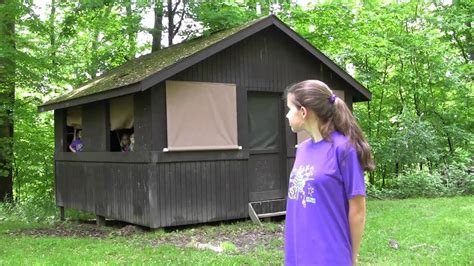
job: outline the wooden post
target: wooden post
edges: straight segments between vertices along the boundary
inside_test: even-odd
[[[106,220],[104,216],[96,215],[96,222],[97,226],[105,226],[106,224]]]
[[[63,206],[59,206],[60,214],[60,221],[65,221],[65,208]]]

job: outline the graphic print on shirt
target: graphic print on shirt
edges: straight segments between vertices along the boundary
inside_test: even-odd
[[[308,202],[314,204],[316,203],[315,197],[314,199],[315,188],[311,186],[311,184],[306,185],[308,180],[314,180],[313,172],[315,167],[308,165],[304,166],[300,165],[297,169],[293,169],[290,175],[290,182],[289,189],[288,198],[294,200],[299,200],[301,197],[301,203],[305,209]],[[307,186],[306,191],[304,190]]]

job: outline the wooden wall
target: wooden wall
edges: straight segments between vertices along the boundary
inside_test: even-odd
[[[246,179],[246,160],[220,160],[199,162],[177,162],[150,164],[79,162],[61,161],[56,163],[56,173],[57,205],[94,213],[109,218],[126,221],[154,228],[187,224],[243,218],[248,217],[248,195]]]
[[[56,187],[57,191],[56,196],[57,205],[94,213],[109,218],[121,220],[142,225],[149,226],[150,222],[150,206],[149,195],[157,193],[150,189],[149,173],[147,164],[131,164],[88,162],[80,162],[60,161],[56,163]]]

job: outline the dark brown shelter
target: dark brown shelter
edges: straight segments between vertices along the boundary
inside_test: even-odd
[[[268,212],[279,213],[284,212],[289,172],[293,163],[297,138],[290,130],[285,119],[285,104],[282,100],[282,93],[289,84],[306,79],[319,79],[328,84],[352,107],[353,102],[368,101],[372,94],[349,75],[276,17],[271,15],[239,27],[192,40],[134,59],[39,107],[40,111],[54,110],[55,122],[55,179],[56,203],[61,209],[70,208],[94,213],[102,220],[107,217],[153,228],[242,218],[249,217],[249,206],[262,217]],[[135,138],[134,152],[115,152],[119,137],[132,132]],[[73,128],[81,128],[84,151],[79,153],[67,152],[72,137]]]

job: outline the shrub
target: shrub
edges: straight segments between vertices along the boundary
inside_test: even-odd
[[[57,210],[53,201],[48,199],[49,200],[36,200],[16,202],[5,202],[0,204],[0,221],[12,221],[35,222],[40,222],[51,223],[58,219]]]
[[[441,180],[446,189],[446,194],[451,196],[452,195],[470,195],[474,194],[474,176],[473,174],[465,163],[457,161],[458,162],[453,162],[449,165],[442,172]]]
[[[442,176],[437,173],[429,173],[428,171],[420,170],[416,170],[412,171],[406,172],[397,178],[396,183],[396,193],[399,198],[420,197],[432,197],[441,196],[445,195],[446,191],[446,187],[442,184]]]

